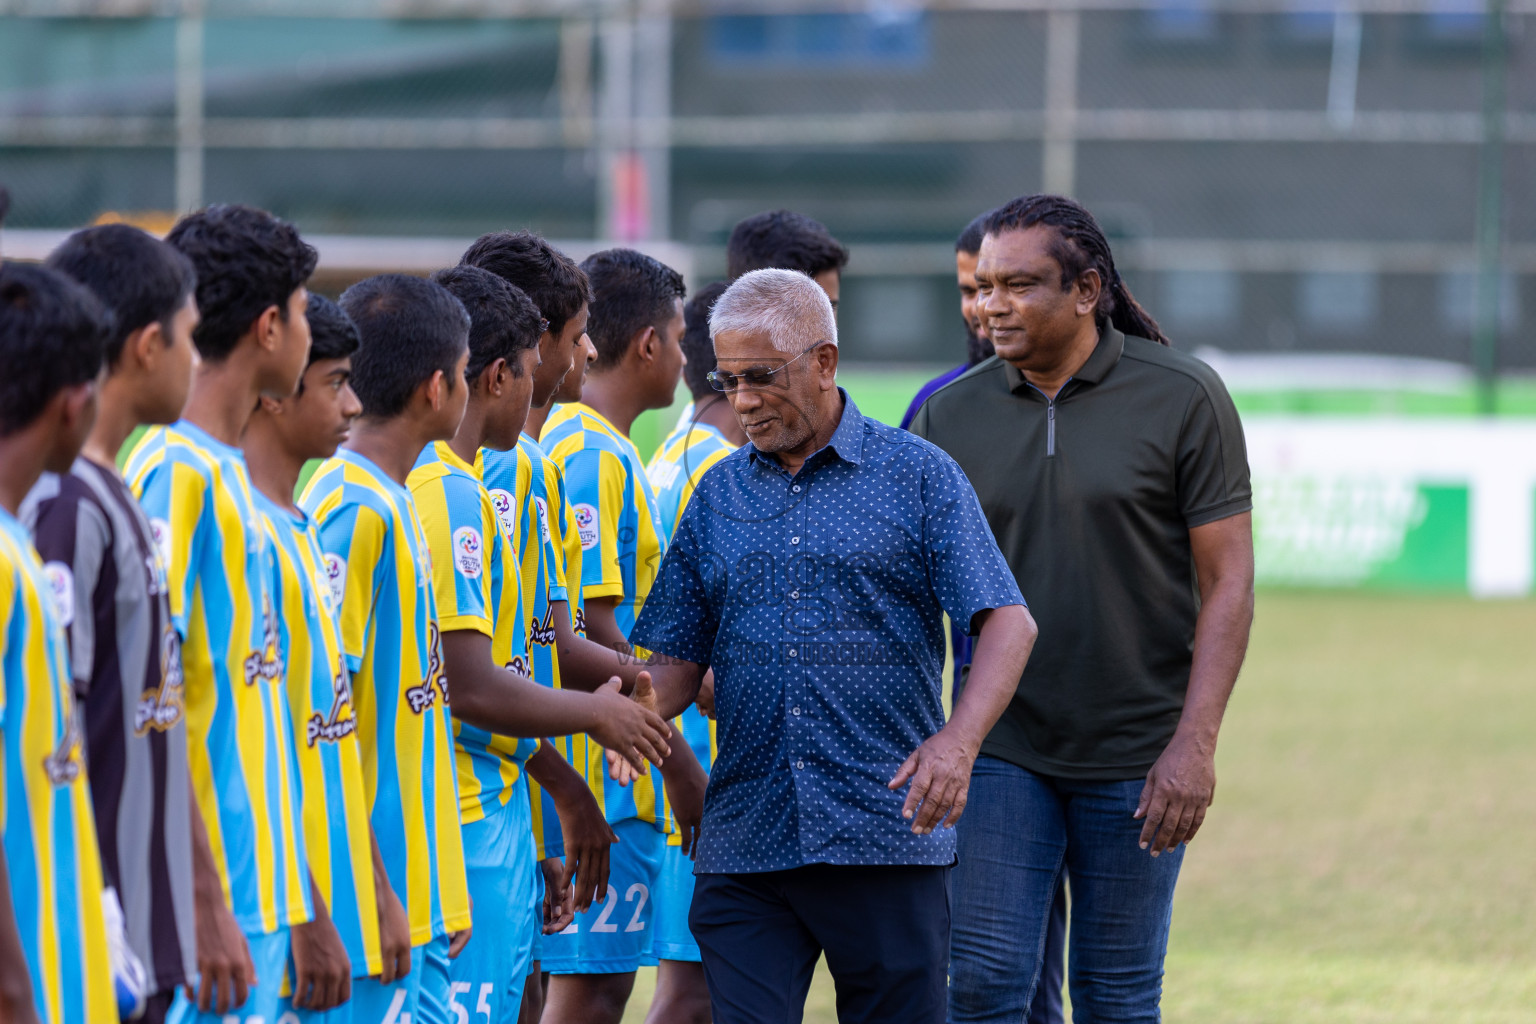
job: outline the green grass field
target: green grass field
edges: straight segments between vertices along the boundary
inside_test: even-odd
[[[1177,899],[1164,996],[1165,1019],[1213,1024],[1495,1024],[1532,1020],[1536,997],[1536,700],[1531,654],[1536,645],[1536,602],[1480,603],[1465,599],[1274,591],[1261,593],[1250,655],[1227,717],[1219,754],[1219,787],[1212,813],[1186,859]],[[836,1021],[830,978],[820,975],[811,995],[806,1022]],[[652,980],[643,974],[625,1022],[642,1021]]]

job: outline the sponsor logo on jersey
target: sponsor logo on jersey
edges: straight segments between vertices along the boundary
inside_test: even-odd
[[[168,730],[180,720],[183,712],[183,676],[179,637],[174,628],[167,624],[161,638],[161,659],[162,679],[158,687],[143,691],[135,708],[135,734],[145,736],[151,729],[163,732]]]
[[[599,539],[599,517],[597,509],[589,504],[577,504],[572,507],[582,549],[589,550],[597,546]]]
[[[426,677],[420,685],[408,688],[403,692],[412,711],[417,714],[423,714],[434,702],[440,690],[445,703],[448,703],[448,692],[439,630],[435,621],[429,624],[429,658]]]
[[[65,687],[58,697],[64,703],[66,712],[64,732],[56,749],[43,758],[42,766],[49,783],[57,787],[71,784],[80,776],[82,768],[81,748],[83,733],[79,711],[72,691]]]
[[[321,741],[334,743],[355,731],[356,721],[351,710],[352,698],[347,670],[341,658],[339,658],[332,680],[333,700],[328,715],[312,714],[306,726],[306,739],[308,746],[313,747]]]
[[[537,510],[543,542],[549,543],[551,539],[551,533],[547,503],[541,498],[534,496],[533,501]]]
[[[516,517],[513,498],[511,494],[503,489],[494,489],[489,492],[499,525],[503,534],[509,542],[515,542],[516,526]]]
[[[270,597],[263,597],[263,634],[262,649],[250,652],[244,661],[244,680],[247,685],[253,685],[258,678],[270,681],[281,677],[284,671],[284,663],[280,647],[275,610]]]
[[[541,646],[550,646],[554,644],[556,637],[554,625],[553,609],[549,608],[546,612],[542,622],[535,616],[530,616],[529,633],[529,639],[530,643]]]

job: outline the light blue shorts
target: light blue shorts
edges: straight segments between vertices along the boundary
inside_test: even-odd
[[[634,972],[640,966],[656,964],[651,948],[655,909],[652,902],[658,879],[666,837],[653,824],[635,819],[627,819],[611,825],[620,842],[611,847],[609,882],[604,899],[577,917],[562,933],[543,937],[541,969],[552,974],[598,974]]]
[[[184,988],[179,988],[167,1016],[167,1024],[273,1024],[277,1019],[284,1001],[281,995],[285,982],[290,950],[290,931],[284,928],[272,933],[245,936],[256,974],[257,985],[251,988],[246,1003],[227,1014],[200,1013],[194,1000],[188,1000]]]
[[[421,961],[419,991],[416,1002],[416,1013],[408,1024],[457,1024],[457,1019],[451,1007],[450,961],[448,953],[451,942],[449,935],[445,934],[432,940],[413,952],[413,968],[415,951],[421,953]]]
[[[337,1013],[350,1012],[350,1024],[412,1024],[416,1019],[424,956],[424,946],[412,949],[412,964],[410,974],[388,985],[381,983],[377,977],[358,977],[353,979],[351,1000],[338,1009]],[[326,1016],[326,1024],[348,1024],[347,1017],[333,1021]]]
[[[651,951],[654,958],[677,961],[701,962],[701,954],[687,923],[694,891],[693,861],[685,855],[681,846],[668,844],[664,847],[654,900],[654,928]]]
[[[462,826],[468,888],[472,900],[473,930],[471,939],[457,958],[449,962],[449,1021],[499,1024],[517,1019],[539,918],[540,891],[525,776],[519,778],[508,803],[481,820]]]

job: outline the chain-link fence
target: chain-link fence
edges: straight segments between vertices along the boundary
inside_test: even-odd
[[[202,201],[239,200],[272,208],[315,234],[463,239],[493,227],[526,225],[561,240],[671,240],[684,246],[696,282],[723,270],[722,242],[738,217],[785,204],[820,218],[854,249],[844,290],[847,359],[885,362],[954,362],[960,351],[950,241],[974,214],[1020,193],[1045,189],[1073,193],[1101,217],[1133,289],[1182,346],[1245,351],[1348,351],[1434,357],[1511,372],[1536,368],[1536,10],[1529,0],[1279,0],[1221,5],[1200,0],[903,4],[519,3],[475,8],[252,0],[179,8],[148,0],[0,1],[0,179],[14,195],[9,229],[67,229],[110,212],[161,220]]]

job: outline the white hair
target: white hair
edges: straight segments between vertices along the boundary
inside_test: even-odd
[[[727,331],[751,334],[767,334],[776,350],[796,355],[818,342],[838,343],[835,315],[826,292],[811,278],[802,272],[780,269],[760,269],[743,274],[714,302],[709,319],[710,338]]]

